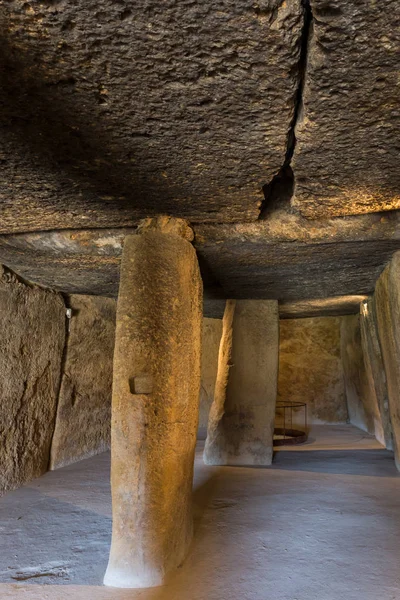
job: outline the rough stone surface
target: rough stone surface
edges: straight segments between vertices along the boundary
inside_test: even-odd
[[[261,213],[268,209],[274,180],[292,163],[295,187],[292,205],[309,218],[362,213],[400,208],[400,181],[397,167],[399,86],[397,81],[400,52],[399,2],[386,0],[384,7],[372,1],[318,0],[264,0],[254,3],[226,0],[193,4],[191,0],[148,1],[145,8],[127,1],[88,0],[84,3],[56,0],[14,0],[1,6],[0,119],[3,176],[0,191],[0,232],[11,232],[94,226],[135,226],[140,218],[161,213],[186,217],[195,222],[233,222],[257,220],[265,188],[267,195]]]
[[[365,370],[361,340],[360,320],[359,315],[352,315],[344,318],[341,325],[341,352],[345,382],[347,402],[350,423],[366,431],[372,432],[373,428],[373,422],[370,414],[366,411],[365,398],[367,392],[368,382]]]
[[[321,318],[309,318],[280,320],[279,370],[278,389],[278,400],[284,401],[307,402],[308,423],[345,423],[348,417],[340,352],[340,317],[323,317]],[[304,409],[294,412],[294,423],[304,425]]]
[[[225,299],[218,299],[208,298],[203,295],[203,314],[205,318],[214,319],[221,321],[223,317],[225,304]],[[203,281],[204,284],[204,278]]]
[[[348,410],[350,423],[374,435],[381,441],[383,437],[383,432],[381,415],[375,392],[368,377],[364,356],[361,334],[360,315],[350,315],[342,318],[341,329],[341,352],[343,367]]]
[[[359,313],[361,301],[368,299],[366,295],[353,295],[349,296],[341,296],[319,299],[300,300],[289,302],[283,302],[279,304],[279,314],[281,319],[291,319],[330,316],[339,316],[347,314],[355,314]]]
[[[379,418],[374,420],[375,437],[389,450],[393,450],[392,431],[390,420],[388,394],[385,373],[377,328],[375,304],[375,300],[371,297],[362,303],[360,320],[362,349],[369,391],[373,401],[373,405],[377,407]]]
[[[236,302],[237,301],[228,299],[226,303],[222,323],[222,332],[219,347],[217,365],[217,371],[213,401],[210,407],[208,418],[207,433],[204,452],[204,462],[207,464],[215,464],[216,455],[220,460],[221,450],[221,445],[224,441],[219,438],[223,434],[221,422],[224,416],[226,400],[226,395],[229,376],[229,371],[232,365],[232,354],[233,324]]]
[[[292,166],[295,174],[295,193],[293,205],[308,217],[347,215],[400,208],[400,172],[398,168],[398,156],[400,88],[398,84],[398,67],[400,59],[400,3],[396,0],[386,0],[384,4],[367,0],[350,1],[346,0],[310,0],[313,19],[309,43],[302,108],[296,127],[297,142]]]
[[[209,410],[214,398],[214,393],[218,367],[218,358],[222,328],[222,320],[216,319],[204,318],[203,322],[201,364],[201,383],[198,437],[204,439],[206,436]]]
[[[222,369],[223,376],[217,375],[217,383],[224,387],[226,381],[226,394],[223,406],[216,407],[214,416],[214,406],[211,407],[209,420],[213,421],[215,431],[212,438],[206,442],[205,459],[208,464],[249,465],[270,465],[272,460],[272,448],[278,373],[279,318],[277,302],[261,300],[241,300],[236,302],[233,319],[231,362],[227,362],[228,351],[223,362],[219,356],[219,365]],[[223,394],[217,393],[217,385],[214,402]]]
[[[370,215],[315,221],[308,221],[279,209],[266,220],[251,224],[219,225],[199,225],[195,227],[195,244],[200,260],[208,264],[227,298],[269,298],[287,301],[348,295],[361,295],[373,292],[377,278],[400,245],[399,213],[385,215]]]
[[[393,444],[397,469],[400,470],[400,332],[399,328],[400,320],[400,254],[396,253],[393,259],[378,280],[374,296],[379,336],[387,383],[390,419],[392,428]]]
[[[2,6],[0,121],[2,143],[1,220],[0,231],[24,231],[53,228],[128,226],[149,215],[163,213],[203,221],[233,221],[257,219],[263,189],[284,162],[289,128],[294,115],[303,14],[300,0],[266,0],[256,5],[235,0],[206,1],[195,4],[190,0],[148,1],[145,7],[128,1],[87,0],[83,3],[54,1],[15,0]]]
[[[110,444],[111,401],[116,304],[115,300],[106,298],[74,295],[68,298],[67,304],[72,310],[58,403],[55,429],[51,449],[51,469],[58,468],[106,450]]]
[[[205,311],[207,316],[223,318],[223,299],[231,297],[278,299],[283,302],[305,299],[317,300],[323,298],[371,294],[375,287],[376,280],[396,250],[400,249],[400,212],[331,219],[311,222],[280,208],[269,215],[268,219],[251,224],[221,225],[194,225],[195,238],[194,244],[197,251],[205,290]],[[134,229],[90,229],[86,230],[57,231],[0,236],[0,261],[28,280],[49,286],[62,292],[116,297],[118,292],[119,272],[123,240],[126,235],[133,233]]]
[[[112,469],[113,531],[110,558],[105,578],[105,585],[117,587],[149,587],[162,584],[169,571],[181,564],[186,555],[192,536],[192,509],[191,498],[194,454],[198,424],[202,312],[202,287],[195,251],[189,242],[180,237],[157,230],[126,237],[118,302],[113,380],[112,425]]]
[[[47,470],[55,418],[65,334],[65,307],[61,295],[39,288],[27,286],[1,267],[0,274],[0,414],[0,493],[19,486],[25,482],[41,475]]]

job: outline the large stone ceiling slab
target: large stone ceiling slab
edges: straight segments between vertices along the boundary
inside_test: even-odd
[[[305,318],[327,316],[337,316],[349,314],[356,314],[360,312],[360,304],[369,297],[365,295],[352,295],[350,296],[335,296],[330,298],[314,299],[300,300],[284,303],[280,303],[279,308],[280,319]]]
[[[395,251],[400,249],[400,213],[387,213],[386,217],[380,214],[312,221],[279,210],[266,221],[259,221],[254,224],[216,225],[200,225],[195,228],[195,246],[199,256],[209,267],[213,276],[219,282],[227,298],[269,298],[287,302],[296,300],[326,298],[337,296],[370,294],[374,289],[376,281]]]
[[[272,214],[268,220],[254,223],[225,225],[199,224],[194,227],[195,237],[194,244],[199,258],[207,300],[215,299],[215,311],[221,311],[220,298],[268,298],[288,302],[310,299],[330,298],[329,304],[336,304],[332,297],[370,294],[374,289],[376,280],[395,251],[400,250],[400,213],[377,214],[318,221],[311,221],[280,210]],[[116,296],[118,292],[119,268],[125,235],[135,233],[135,229],[98,229],[42,232],[0,236],[0,261],[26,279],[64,292]]]
[[[137,2],[102,0],[11,0],[1,6],[0,77],[0,132],[1,138],[0,233],[68,228],[134,226],[142,216],[163,213],[187,217],[193,222],[247,221],[257,219],[263,188],[284,162],[300,76],[298,66],[304,17],[300,0],[202,0],[173,0]]]
[[[348,215],[400,208],[400,171],[399,167],[400,133],[400,84],[399,75],[400,53],[400,2],[396,0],[375,1],[369,0],[311,0],[312,21],[310,32],[302,109],[296,127],[297,142],[292,163],[296,183],[293,204],[304,216],[313,218],[327,216]]]

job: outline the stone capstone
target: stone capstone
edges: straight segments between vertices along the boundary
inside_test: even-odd
[[[309,39],[301,107],[295,129],[296,143],[292,164],[295,180],[294,195],[292,205],[303,215],[310,218],[347,215],[400,209],[400,172],[398,168],[398,156],[400,88],[398,84],[398,67],[400,59],[400,3],[396,0],[386,0],[385,5],[367,0],[352,1],[344,0],[311,0],[310,9],[312,20]]]
[[[132,226],[146,216],[163,213],[198,221],[230,222],[256,220],[264,197],[262,189],[280,168],[284,160],[300,77],[298,65],[304,16],[300,0],[265,0],[255,4],[232,0],[205,1],[195,4],[190,0],[148,1],[146,7],[124,0],[117,2],[87,0],[83,3],[16,0],[1,7],[2,42],[1,47],[0,129],[2,141],[2,178],[0,188],[0,232],[30,231],[63,228]]]
[[[266,220],[253,223],[226,225],[202,224],[195,227],[195,245],[200,261],[209,265],[226,298],[266,298],[290,301],[369,294],[373,291],[377,279],[395,252],[400,249],[400,213],[394,212],[387,215],[362,215],[355,217],[310,221],[292,214],[282,209],[275,212]]]
[[[279,304],[279,314],[281,319],[297,319],[301,318],[341,316],[347,314],[355,314],[359,313],[361,302],[367,299],[367,295],[348,295],[344,296],[339,296],[317,299],[296,300],[289,302],[283,302]]]
[[[310,221],[280,209],[271,214],[267,219],[253,223],[229,225],[194,225],[194,241],[205,289],[204,300],[205,316],[222,318],[225,298],[274,298],[283,303],[312,299],[316,301],[329,298],[328,304],[341,303],[344,296],[372,294],[377,279],[395,252],[400,249],[400,212]],[[24,278],[66,293],[117,297],[119,274],[124,236],[134,234],[136,229],[96,229],[42,232],[0,236],[0,260]],[[318,307],[320,314],[326,312],[326,304]]]

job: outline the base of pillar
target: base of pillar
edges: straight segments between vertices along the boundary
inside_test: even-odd
[[[272,464],[273,452],[273,448],[263,448],[262,450],[258,447],[253,450],[249,449],[237,453],[223,452],[218,451],[214,453],[207,448],[203,455],[203,460],[206,465],[213,466],[230,466],[253,467],[257,466],[262,467],[270,466]]]
[[[132,572],[126,569],[109,566],[108,566],[103,580],[103,584],[108,587],[131,589],[138,589],[162,586],[164,582],[164,574],[156,571],[146,570],[140,574]]]
[[[145,556],[142,548],[138,548],[135,544],[130,551],[127,547],[118,549],[111,546],[109,561],[103,581],[104,585],[108,587],[130,589],[137,589],[157,587],[164,585],[168,576],[182,565],[188,553],[193,537],[193,521],[191,515],[187,521],[182,518],[180,523],[182,531],[180,538],[181,542],[180,546],[173,545],[174,551],[170,548],[167,555],[153,548],[153,557]]]

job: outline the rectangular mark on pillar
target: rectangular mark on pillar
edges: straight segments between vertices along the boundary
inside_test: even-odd
[[[135,377],[131,377],[129,380],[129,386],[131,394],[135,395],[146,394],[151,394],[153,391],[153,376],[150,374],[143,374]]]

